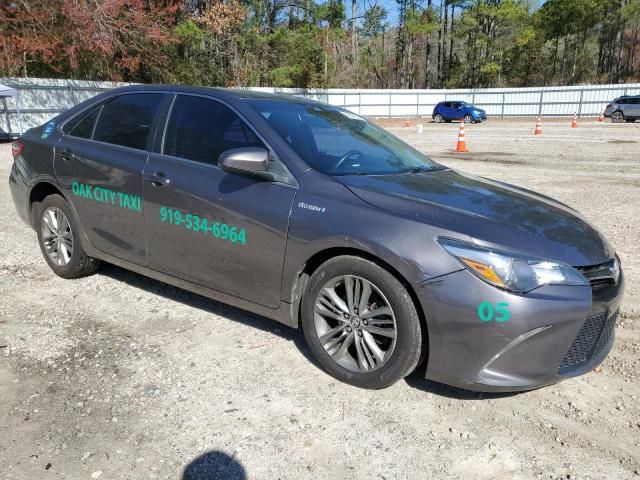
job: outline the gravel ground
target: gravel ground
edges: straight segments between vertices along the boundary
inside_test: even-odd
[[[514,395],[479,395],[428,382],[415,375],[383,391],[364,391],[339,383],[324,373],[310,359],[301,334],[273,322],[108,265],[89,278],[71,281],[54,277],[41,257],[34,232],[17,218],[5,179],[0,187],[0,291],[0,478],[144,479],[149,478],[188,479],[275,479],[556,478],[640,478],[640,243],[640,168],[638,152],[640,125],[600,123],[585,119],[576,130],[566,121],[544,122],[542,137],[533,137],[534,121],[491,122],[466,127],[470,154],[453,154],[458,125],[425,123],[424,134],[388,123],[388,128],[445,165],[542,191],[574,207],[605,232],[620,253],[627,279],[627,293],[618,324],[616,347],[600,369],[582,377],[535,391]],[[7,178],[11,164],[10,145],[0,145],[0,178]]]

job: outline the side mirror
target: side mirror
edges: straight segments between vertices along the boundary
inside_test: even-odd
[[[271,179],[271,175],[267,172],[268,166],[268,152],[266,149],[257,147],[245,147],[241,148],[230,149],[219,155],[218,162],[218,166],[225,171],[233,173],[252,175],[261,177]]]

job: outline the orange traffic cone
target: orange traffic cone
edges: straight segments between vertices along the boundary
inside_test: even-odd
[[[571,128],[576,128],[578,127],[577,120],[577,113],[574,112],[573,120],[571,126]]]
[[[455,152],[466,153],[464,152],[469,152],[466,145],[465,132],[465,128],[464,121],[461,121],[460,126],[458,140]]]
[[[538,115],[535,128],[534,135],[540,135],[542,134],[541,123],[541,117],[539,116]]]
[[[409,117],[407,117],[404,125],[405,128],[409,128],[411,127],[411,123],[410,122]]]
[[[596,121],[601,122],[605,121],[604,120],[604,117],[603,112],[600,112],[599,117],[598,115],[598,120]]]

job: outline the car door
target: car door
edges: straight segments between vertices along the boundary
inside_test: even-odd
[[[243,147],[266,147],[254,131],[232,108],[214,98],[184,94],[177,94],[169,112],[160,152],[152,154],[145,169],[144,196],[145,223],[148,242],[148,263],[150,267],[224,293],[270,307],[278,307],[281,296],[281,279],[290,213],[297,189],[291,185],[223,171],[217,165],[218,156],[227,149]],[[271,155],[270,169],[287,169]]]
[[[625,115],[632,118],[636,119],[640,118],[640,97],[633,97],[628,99],[628,104],[625,110]]]
[[[96,249],[134,263],[143,264],[146,260],[146,238],[144,230],[144,216],[142,200],[142,174],[146,163],[153,130],[161,102],[167,96],[160,93],[131,93],[118,96],[80,115],[64,125],[65,134],[55,147],[54,167],[58,178],[77,214],[87,238]]]
[[[463,118],[465,112],[463,106],[463,104],[459,102],[452,102],[452,109],[451,118],[457,120],[459,120]]]
[[[446,120],[448,120],[452,119],[452,114],[453,112],[451,107],[452,103],[453,102],[444,102],[442,105],[441,109],[441,113]]]

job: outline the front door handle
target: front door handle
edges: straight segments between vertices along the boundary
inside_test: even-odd
[[[155,172],[153,173],[147,173],[143,176],[147,181],[151,182],[152,186],[159,187],[166,185],[170,183],[170,179],[165,176],[163,172]]]

